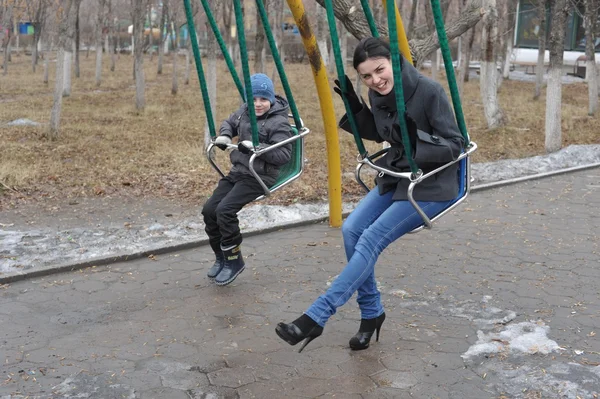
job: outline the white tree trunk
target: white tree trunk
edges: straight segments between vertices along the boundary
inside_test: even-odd
[[[316,36],[318,48],[325,66],[329,66],[329,60],[328,39],[329,35],[326,17],[326,9],[322,7],[317,7],[316,13],[317,23],[317,27]]]
[[[547,152],[549,153],[557,151],[561,148],[561,109],[562,103],[561,99],[562,89],[562,64],[557,68],[551,67],[548,76],[548,83],[546,97],[545,133],[545,147]]]
[[[168,1],[163,3],[160,21],[158,26],[159,32],[158,57],[157,74],[162,74],[163,68],[164,59],[165,51],[165,43],[169,44],[168,43],[168,38],[163,35],[164,30],[166,26],[168,5]]]
[[[56,78],[52,110],[50,118],[49,131],[50,138],[54,140],[58,138],[59,133],[62,104],[62,98],[64,94],[65,73],[64,69],[71,67],[71,58],[66,53],[71,51],[73,47],[73,39],[80,0],[66,0],[62,10],[61,21],[59,25],[59,50],[57,56]]]
[[[598,81],[599,80],[598,73],[598,69],[594,59],[586,61],[586,72],[588,76],[588,83],[589,104],[588,115],[592,116],[595,115],[598,109],[599,86]]]
[[[480,92],[488,128],[493,129],[505,125],[505,116],[499,105],[497,93],[498,86],[496,56],[495,48],[498,38],[497,31],[498,17],[495,0],[487,0],[490,11],[483,19],[483,24],[481,46],[482,57],[480,75]]]
[[[440,56],[439,52],[437,50],[432,53],[431,64],[431,71],[432,79],[436,81],[438,81],[439,72],[440,66],[440,61],[439,63]]]
[[[584,19],[586,43],[586,78],[588,86],[588,96],[589,100],[588,115],[592,116],[596,114],[598,107],[598,71],[595,60],[595,47],[594,45],[596,37],[594,33],[594,23],[598,16],[597,6],[600,6],[600,2],[592,0],[585,0],[585,14]]]
[[[102,59],[102,33],[104,18],[103,14],[104,10],[105,0],[100,0],[98,3],[98,11],[96,29],[95,35],[96,47],[95,56],[96,54],[95,73],[95,82],[97,88],[101,85]],[[109,52],[108,41],[108,35],[106,35],[106,51]]]
[[[178,55],[176,50],[175,49],[172,53],[172,83],[171,94],[175,96],[178,92],[178,80],[177,67],[177,63]]]
[[[504,79],[508,79],[510,74],[510,68],[512,61],[513,44],[512,35],[507,45],[506,54],[503,67],[503,71],[502,74]]]
[[[475,26],[465,32],[460,38],[460,61],[458,83],[458,88],[460,97],[462,97],[464,89],[464,83],[468,78],[471,54],[472,45],[474,40],[475,32]],[[459,13],[462,15],[465,9],[466,5],[463,0],[459,0]]]
[[[56,68],[56,78],[53,101],[50,119],[50,138],[54,140],[58,138],[60,127],[60,121],[62,105],[63,88],[64,78],[64,72],[65,58],[63,46],[59,46],[57,57]]]
[[[552,16],[550,37],[548,46],[550,53],[549,61],[550,67],[546,99],[545,150],[550,153],[560,150],[562,144],[561,117],[561,106],[563,65],[564,45],[566,19],[570,9],[570,3],[566,0],[556,0],[554,4],[555,6]]]
[[[136,92],[135,103],[137,111],[143,111],[145,108],[145,82],[143,52],[144,24],[145,13],[144,12],[144,0],[135,0],[133,12],[133,37],[136,44],[134,54],[134,69]]]
[[[43,71],[44,69],[43,78],[43,83],[48,84],[49,80],[49,63],[50,51],[46,51],[44,55],[44,60]]]
[[[116,63],[116,58],[117,58],[115,46],[114,38],[111,38],[110,55],[111,63],[110,67],[110,71],[113,72],[115,71]]]
[[[97,45],[96,49],[95,82],[97,88],[101,85],[102,77],[102,50],[101,41],[97,41],[98,47]]]
[[[534,100],[539,99],[544,82],[544,78],[546,43],[546,0],[538,0],[538,6],[539,20],[540,20],[538,36],[538,54],[536,72],[535,85]]]
[[[188,85],[190,81],[190,66],[191,62],[190,57],[190,51],[189,46],[186,50],[185,55],[185,65],[184,84]]]
[[[64,54],[64,65],[63,88],[63,96],[68,98],[71,94],[71,88],[72,79],[71,78],[72,74],[73,54],[71,50],[71,45],[65,49]]]

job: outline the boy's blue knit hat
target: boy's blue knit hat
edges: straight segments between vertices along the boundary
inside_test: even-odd
[[[253,97],[261,97],[269,100],[272,105],[275,101],[275,95],[273,82],[271,80],[266,74],[258,73],[251,76],[251,82]]]

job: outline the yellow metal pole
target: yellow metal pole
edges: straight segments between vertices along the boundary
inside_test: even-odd
[[[413,63],[412,56],[403,24],[402,19],[395,1],[394,1],[396,17],[396,24],[398,40],[399,48],[405,59],[407,59],[412,65]],[[382,0],[384,8],[385,10],[386,4],[386,0]]]
[[[329,222],[331,227],[340,227],[342,223],[341,175],[340,152],[337,126],[330,87],[325,67],[319,51],[315,36],[312,32],[308,19],[305,12],[302,0],[286,0],[291,11],[302,38],[304,46],[308,56],[319,98],[320,106],[325,130],[328,164]]]

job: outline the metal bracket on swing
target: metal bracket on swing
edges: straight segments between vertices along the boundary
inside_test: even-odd
[[[360,176],[361,169],[365,165],[379,172],[379,177],[386,175],[411,180],[407,192],[407,197],[409,201],[423,220],[423,224],[409,233],[415,233],[425,228],[430,230],[433,226],[433,223],[465,200],[469,193],[471,180],[470,171],[470,162],[469,155],[477,149],[477,144],[474,142],[470,142],[463,152],[456,159],[433,170],[426,173],[419,169],[416,175],[411,172],[397,172],[375,165],[374,160],[385,154],[390,149],[388,148],[381,150],[371,156],[367,155],[363,157],[359,155],[357,160],[358,164],[355,171],[355,176],[359,184],[368,192],[370,191],[369,187],[364,183]],[[459,179],[463,180],[461,185],[462,189],[458,196],[449,206],[432,218],[428,217],[413,197],[413,191],[417,184],[456,163],[464,161]]]

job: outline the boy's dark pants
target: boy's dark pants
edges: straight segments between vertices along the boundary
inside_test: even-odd
[[[204,216],[205,230],[208,236],[212,249],[219,248],[219,245],[225,248],[241,244],[242,238],[239,227],[239,221],[236,214],[247,204],[251,202],[264,193],[263,189],[255,178],[249,175],[235,174],[231,173],[220,180],[217,187],[202,209],[202,215]]]

